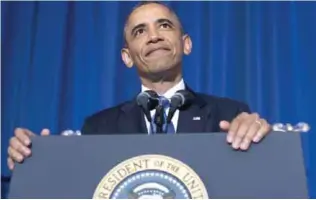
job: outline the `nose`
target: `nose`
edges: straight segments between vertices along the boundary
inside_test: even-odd
[[[160,41],[160,38],[157,36],[152,36],[149,38],[149,42],[152,43],[156,43]]]
[[[156,43],[163,40],[163,39],[159,33],[160,32],[155,29],[155,28],[151,28],[148,33],[148,38],[149,36],[148,41],[148,43]]]

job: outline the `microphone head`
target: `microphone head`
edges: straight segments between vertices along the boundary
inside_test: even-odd
[[[138,107],[139,106],[145,106],[150,110],[154,109],[158,104],[159,103],[158,99],[159,97],[157,93],[155,91],[151,90],[149,90],[139,93],[136,99]]]
[[[171,106],[177,107],[179,108],[190,105],[192,102],[194,97],[192,93],[190,91],[186,90],[180,90],[176,92],[171,99]]]
[[[155,92],[151,90],[152,91],[146,91],[139,93],[136,99],[138,107],[139,106],[140,106],[144,113],[148,121],[151,122],[152,120],[151,116],[150,115],[150,111],[155,108],[158,104],[159,103],[158,98],[158,94]]]
[[[179,90],[171,97],[170,104],[170,109],[167,118],[167,123],[169,124],[171,121],[173,116],[177,109],[184,109],[189,106],[192,102],[194,98],[194,94],[187,90]]]

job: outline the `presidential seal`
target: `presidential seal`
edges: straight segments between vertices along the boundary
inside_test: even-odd
[[[208,199],[207,191],[200,177],[187,165],[180,161],[173,158],[161,155],[142,155],[124,161],[120,163],[112,169],[102,178],[95,191],[93,197],[95,199]]]

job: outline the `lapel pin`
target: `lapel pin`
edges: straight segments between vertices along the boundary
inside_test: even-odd
[[[198,120],[202,119],[198,116],[194,117],[193,116],[193,120]]]

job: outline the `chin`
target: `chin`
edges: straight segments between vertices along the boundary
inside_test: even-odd
[[[176,68],[174,66],[170,65],[169,66],[163,65],[155,65],[157,66],[153,66],[148,72],[149,77],[150,76],[152,80],[161,81],[162,79],[167,80],[171,80],[173,79],[173,75],[176,74]]]
[[[158,73],[158,74],[166,72],[172,70],[173,67],[174,66],[169,63],[163,62],[159,62],[161,63],[156,63],[152,65],[151,65],[149,69],[150,73]]]

